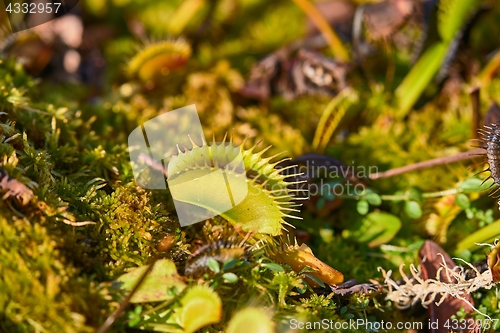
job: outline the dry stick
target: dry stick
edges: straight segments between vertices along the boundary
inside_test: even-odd
[[[134,287],[125,299],[121,302],[120,306],[116,311],[107,318],[103,325],[95,333],[104,333],[108,331],[116,320],[122,313],[129,304],[131,299],[147,276],[152,270],[157,260],[155,257],[153,261],[137,282]]]
[[[27,105],[15,105],[16,108],[31,112],[36,113],[47,115],[53,115],[48,112],[39,110],[31,107]]]
[[[472,123],[472,138],[477,140],[478,136],[478,130],[480,127],[480,86],[476,86],[471,89],[469,93],[471,98],[473,116]]]
[[[382,178],[386,178],[394,176],[408,172],[420,169],[432,167],[444,164],[452,163],[465,160],[472,159],[486,154],[486,150],[481,148],[476,149],[450,156],[437,158],[413,164],[398,168],[391,169],[383,172],[372,174],[368,177],[373,180]]]

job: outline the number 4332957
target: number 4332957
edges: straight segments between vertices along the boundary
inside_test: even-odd
[[[6,12],[12,14],[10,13],[20,14],[18,13],[30,14],[53,13],[57,13],[62,3],[37,3],[39,4],[31,3],[9,3],[6,9]]]

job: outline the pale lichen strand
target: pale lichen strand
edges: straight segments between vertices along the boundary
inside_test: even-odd
[[[283,171],[289,168],[278,169],[277,165],[283,161],[271,162],[277,155],[265,158],[262,157],[269,147],[255,153],[256,145],[248,150],[244,149],[245,142],[238,146],[232,144],[232,138],[228,143],[225,136],[221,143],[212,142],[209,146],[203,138],[201,146],[196,144],[190,137],[192,147],[181,150],[178,146],[178,154],[172,157],[169,163],[169,181],[178,180],[184,177],[191,178],[195,175],[201,177],[210,173],[216,169],[227,167],[224,171],[235,177],[242,175],[246,176],[247,194],[244,199],[231,209],[219,214],[232,223],[241,225],[242,231],[275,235],[280,234],[284,224],[286,224],[285,218],[300,218],[290,214],[299,211],[296,207],[301,206],[293,201],[299,198],[294,195],[298,190],[290,187],[301,182],[289,182],[284,179],[288,177],[298,176],[298,174],[284,175]],[[237,170],[237,166],[231,166],[230,162],[241,153],[245,170]],[[201,206],[202,205],[188,195],[179,201]],[[192,192],[208,191],[212,189],[192,188]],[[205,205],[204,208],[210,209],[214,207]],[[188,176],[188,171],[192,173]]]
[[[481,273],[472,265],[464,261],[464,263],[475,271],[476,277],[467,280],[464,267],[449,268],[443,257],[443,262],[435,277],[426,279],[422,278],[422,271],[420,266],[410,265],[410,277],[403,271],[404,263],[399,268],[403,282],[399,283],[392,279],[392,270],[386,271],[380,267],[378,269],[384,277],[386,300],[393,301],[396,307],[402,309],[406,309],[420,302],[424,308],[434,302],[438,306],[442,304],[448,295],[461,300],[469,305],[478,313],[488,318],[488,316],[480,311],[465,297],[480,289],[491,289],[495,284],[492,279],[492,275],[491,270],[487,270]],[[453,283],[443,281],[440,275],[440,271],[444,271],[449,280],[454,281]]]

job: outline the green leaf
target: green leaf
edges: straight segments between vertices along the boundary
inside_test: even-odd
[[[451,0],[441,0],[439,5],[438,22],[438,30],[442,40],[430,46],[420,58],[403,80],[395,92],[399,110],[397,114],[400,119],[406,116],[433,78],[440,68],[446,57],[450,46],[458,32],[467,20],[477,4],[477,0],[465,0],[461,1]]]
[[[368,213],[369,209],[369,205],[368,201],[364,200],[359,200],[356,207],[359,214],[361,215],[365,215]]]
[[[397,114],[399,118],[403,118],[413,106],[438,71],[446,55],[448,48],[448,44],[442,43],[435,43],[427,50],[412,68],[395,91],[396,98],[398,102],[398,109]]]
[[[490,187],[493,180],[490,182],[485,182],[478,178],[474,177],[465,180],[458,186],[461,190],[467,193],[474,192],[478,192],[486,190]]]
[[[281,266],[275,263],[262,263],[261,266],[265,268],[267,268],[273,271],[280,272],[284,272],[284,268]]]
[[[382,201],[381,196],[374,192],[370,192],[365,195],[365,199],[367,200],[369,204],[373,206],[377,206],[381,205]]]
[[[318,271],[308,266],[307,266],[305,267],[297,273],[300,274],[298,275],[305,273],[312,272],[316,272]]]
[[[229,259],[223,263],[222,268],[223,271],[226,271],[231,269],[235,267],[238,262],[238,259],[234,258],[231,258]]]
[[[303,286],[304,287],[298,286],[295,288],[298,290],[299,294],[304,294],[307,290],[307,285],[304,281]]]
[[[235,283],[238,281],[238,277],[233,273],[232,273],[228,272],[230,273],[224,273],[222,276],[225,282],[234,284]]]
[[[219,273],[220,271],[220,266],[218,262],[218,261],[213,258],[208,258],[207,261],[207,265],[209,269],[215,273]]]
[[[419,202],[423,202],[423,199],[422,192],[418,189],[414,187],[411,187],[406,193],[408,200],[413,200]]]
[[[130,302],[132,303],[149,302],[157,302],[172,299],[174,296],[168,293],[168,289],[175,287],[178,291],[182,291],[186,286],[177,272],[175,264],[171,260],[165,259],[161,259],[156,262],[152,270],[144,280],[139,288],[133,296]],[[149,266],[145,265],[137,268],[119,277],[117,281],[122,283],[120,287],[129,293],[135,286],[137,282],[142,276]]]
[[[456,202],[457,206],[463,209],[466,209],[470,207],[470,201],[467,195],[463,194],[464,193],[460,193],[456,196],[455,200],[455,204]]]
[[[129,322],[129,326],[132,327],[133,327],[140,323],[142,319],[141,316],[142,311],[143,309],[142,305],[137,305],[133,311],[128,313]]]
[[[421,217],[422,215],[422,210],[419,203],[417,201],[411,200],[410,201],[406,201],[405,204],[404,208],[406,213],[410,218],[417,219]]]
[[[317,277],[313,275],[308,274],[304,274],[304,277],[308,277],[306,278],[313,280],[315,283],[324,288],[325,286],[324,282],[322,281]]]
[[[442,40],[451,42],[477,5],[478,1],[476,0],[462,0],[458,1],[454,0],[441,0],[438,5],[439,9],[438,14],[438,30]]]
[[[455,249],[455,253],[459,253],[463,251],[468,249],[474,251],[480,247],[474,243],[492,243],[495,239],[500,237],[500,220],[498,220],[484,227],[463,239],[457,244],[457,248]]]
[[[397,216],[384,212],[372,212],[353,224],[350,228],[350,237],[351,237],[362,243],[368,243],[368,246],[375,247],[388,242],[393,239],[401,227],[401,221]]]

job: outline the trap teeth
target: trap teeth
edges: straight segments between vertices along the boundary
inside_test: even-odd
[[[279,169],[275,169],[275,165],[269,163],[270,159],[261,157],[268,148],[255,153],[255,146],[248,150],[243,149],[243,145],[237,146],[228,144],[226,135],[223,142],[207,145],[205,141],[201,146],[193,145],[192,149],[186,148],[171,160],[169,164],[169,186],[174,200],[204,208],[221,216],[233,224],[240,224],[243,231],[247,232],[279,235],[287,218],[299,219],[299,217],[288,214],[300,212],[294,207],[296,190],[288,188],[297,182],[287,182]],[[231,190],[229,195],[231,206],[226,206],[223,200]],[[217,172],[222,174],[224,183],[217,182]],[[241,166],[232,164],[240,158]],[[189,186],[190,182],[195,182],[197,186]]]

